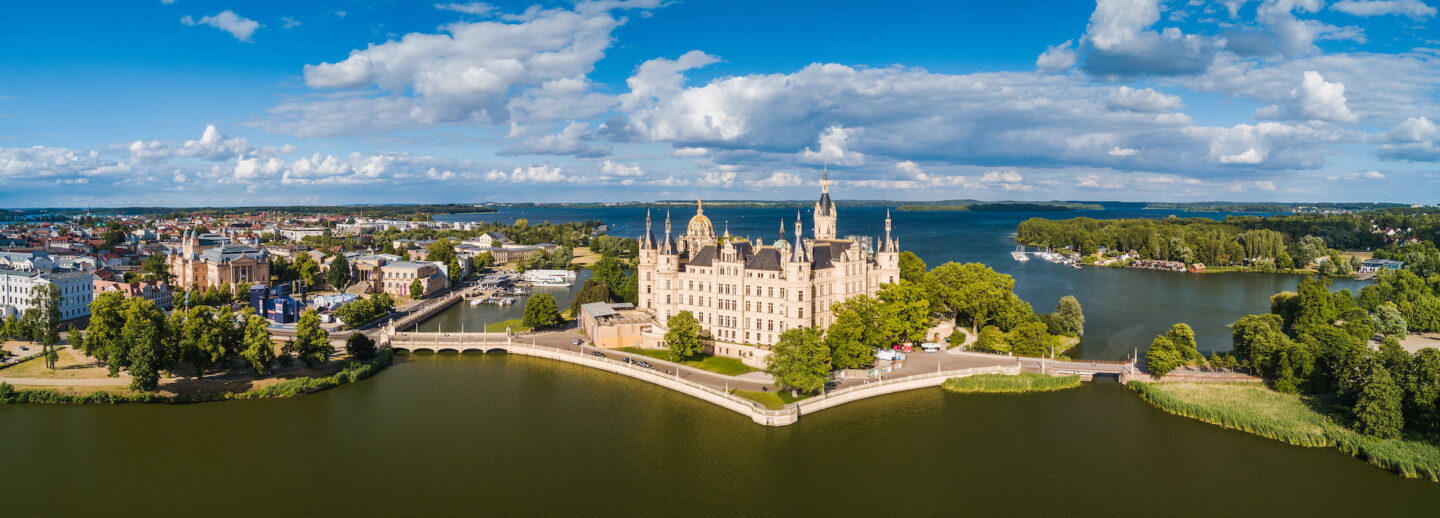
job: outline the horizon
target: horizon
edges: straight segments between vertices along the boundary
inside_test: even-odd
[[[129,4],[16,4],[0,23],[0,45],[21,50],[0,56],[0,155],[0,205],[22,209],[56,208],[321,206],[503,203],[657,203],[635,201],[743,196],[745,202],[809,200],[827,168],[838,199],[928,202],[950,200],[1036,202],[1051,201],[1434,204],[1440,185],[1440,39],[1434,36],[1435,7],[1424,1],[1143,0],[995,5],[928,1],[875,8],[858,2],[765,4],[619,0],[412,4],[339,1],[322,7],[287,3],[158,0]]]

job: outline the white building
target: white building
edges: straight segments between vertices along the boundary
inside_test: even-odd
[[[75,271],[49,273],[34,271],[0,270],[0,316],[20,315],[31,307],[35,288],[45,284],[55,285],[60,291],[60,312],[62,321],[89,316],[89,304],[93,299],[95,277],[92,273]]]

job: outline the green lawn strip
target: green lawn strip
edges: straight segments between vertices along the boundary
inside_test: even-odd
[[[485,332],[506,332],[508,326],[508,330],[514,332],[529,332],[531,328],[522,325],[522,319],[512,319],[503,321],[491,323],[485,326]]]
[[[1314,447],[1332,446],[1374,465],[1400,474],[1409,478],[1423,478],[1440,483],[1440,449],[1435,440],[1410,434],[1400,439],[1382,440],[1363,435],[1348,428],[1330,404],[1322,399],[1276,392],[1261,384],[1247,383],[1224,384],[1218,383],[1151,383],[1132,381],[1129,385],[1145,400],[1167,412],[1254,434],[1299,446]]]
[[[736,389],[731,391],[732,394],[752,400],[760,403],[770,410],[782,410],[787,404],[799,401],[811,397],[808,395],[792,396],[789,391],[765,391],[767,392],[743,390]]]
[[[1030,373],[1023,373],[1018,375],[996,374],[982,374],[958,378],[947,379],[942,385],[946,390],[963,393],[1011,393],[1044,392],[1068,389],[1080,386],[1081,382],[1079,375],[1053,376]]]
[[[678,363],[688,366],[724,375],[735,376],[758,370],[745,365],[737,359],[706,355],[697,360],[690,360]],[[670,361],[669,350],[657,349],[645,349],[633,347],[617,349],[625,352],[665,361]]]

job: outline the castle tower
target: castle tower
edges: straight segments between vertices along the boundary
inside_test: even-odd
[[[683,251],[689,252],[692,256],[705,246],[715,244],[716,238],[711,220],[703,213],[703,202],[697,197],[697,211],[687,225],[687,232],[683,239]]]
[[[827,239],[836,239],[837,217],[834,204],[830,197],[829,189],[828,168],[822,175],[822,193],[814,208],[814,236],[816,240]]]
[[[899,258],[899,244],[893,233],[892,221],[889,210],[887,209],[884,226],[885,232],[878,252],[875,256],[878,269],[881,274],[880,283],[891,283],[898,282]]]

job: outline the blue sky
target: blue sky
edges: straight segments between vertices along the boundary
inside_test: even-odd
[[[618,201],[692,197],[787,199],[812,197],[821,167],[828,166],[839,198],[986,199],[1385,201],[1434,203],[1440,187],[1440,40],[1433,0],[1107,0],[1088,2],[891,2],[602,0],[582,2],[266,2],[137,0],[130,2],[31,2],[0,7],[0,161],[0,206],[226,205],[300,203],[535,201]]]

